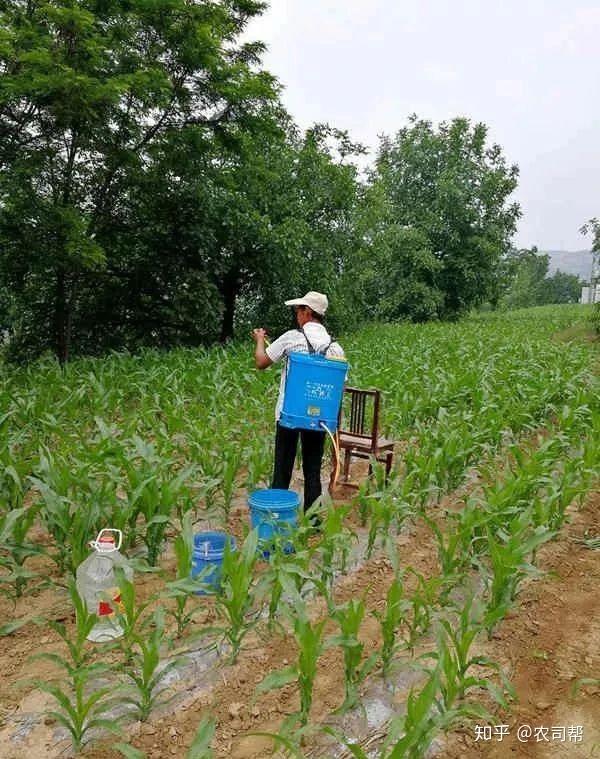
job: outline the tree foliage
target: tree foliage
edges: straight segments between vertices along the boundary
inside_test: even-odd
[[[508,248],[520,212],[517,204],[508,200],[517,184],[518,168],[508,165],[499,145],[487,145],[487,127],[480,123],[472,125],[468,119],[458,118],[435,127],[431,123],[413,116],[408,125],[391,138],[383,137],[380,145],[374,182],[381,184],[391,206],[395,223],[401,227],[417,230],[427,239],[429,248],[440,264],[432,280],[440,295],[439,316],[454,317],[485,300],[492,294],[500,258]]]
[[[500,300],[505,307],[512,308],[519,308],[542,305],[578,302],[581,291],[581,282],[578,276],[566,273],[559,270],[550,276],[548,272],[550,259],[547,254],[539,254],[535,245],[532,249],[511,250],[502,261],[502,286],[504,290]]]
[[[310,289],[326,291],[331,300],[330,325],[333,332],[358,326],[366,320],[453,318],[500,290],[500,257],[507,249],[520,210],[508,198],[516,185],[517,169],[507,164],[498,145],[488,146],[486,126],[459,119],[436,126],[415,117],[392,138],[382,138],[376,164],[364,179],[355,160],[366,151],[344,131],[322,123],[302,132],[280,103],[278,81],[261,67],[262,43],[241,41],[249,21],[263,11],[264,4],[255,0],[14,0],[0,5],[0,335],[9,338],[8,354],[26,360],[51,350],[63,363],[72,355],[153,346],[197,345],[226,340],[259,321],[274,333],[288,326],[290,316],[282,301]]]
[[[229,126],[250,128],[260,105],[276,95],[272,77],[256,68],[263,46],[238,42],[249,19],[261,11],[264,4],[247,0],[190,3],[185,0],[84,0],[55,0],[51,3],[19,0],[3,4],[0,17],[0,171],[0,232],[2,273],[18,302],[17,341],[33,353],[51,345],[62,362],[67,359],[79,316],[87,307],[85,296],[102,277],[119,278],[124,250],[111,247],[114,223],[127,226],[131,188],[148,181],[155,150],[191,129],[201,141],[228,135]],[[155,284],[161,273],[151,271]]]

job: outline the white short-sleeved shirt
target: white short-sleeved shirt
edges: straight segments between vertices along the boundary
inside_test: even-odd
[[[278,398],[275,411],[275,419],[279,420],[284,401],[287,357],[291,352],[309,353],[307,342],[301,331],[297,329],[292,329],[283,334],[267,347],[265,352],[274,364],[284,358],[284,364],[282,370]],[[331,338],[325,327],[318,322],[312,321],[304,324],[304,331],[316,352],[321,351],[325,346],[330,345],[325,354],[326,357],[333,357],[344,358],[344,351],[337,342],[332,342],[330,346]]]

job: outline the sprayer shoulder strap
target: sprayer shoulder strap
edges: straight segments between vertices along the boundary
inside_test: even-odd
[[[303,327],[300,328],[300,329],[307,343],[308,347],[308,351],[310,355],[314,355],[315,353],[318,355],[325,356],[325,355],[334,341],[333,339],[330,339],[330,342],[323,348],[317,351],[312,344],[308,338]]]

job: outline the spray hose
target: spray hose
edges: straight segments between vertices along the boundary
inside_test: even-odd
[[[335,460],[335,464],[334,477],[331,486],[332,490],[334,488],[337,482],[339,474],[340,462],[340,457],[339,444],[337,438],[337,431],[335,436],[327,426],[321,420],[320,426],[325,429],[331,440],[333,445]]]

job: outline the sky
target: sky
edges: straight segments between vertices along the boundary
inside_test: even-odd
[[[268,11],[250,23],[247,36],[267,43],[264,65],[283,85],[283,103],[302,128],[321,121],[343,129],[374,151],[381,133],[394,134],[412,113],[435,122],[462,116],[488,124],[490,140],[500,144],[508,161],[520,167],[519,187],[515,195],[523,211],[515,241],[519,247],[579,250],[590,246],[578,230],[589,217],[600,215],[600,1],[556,0],[272,0]]]

